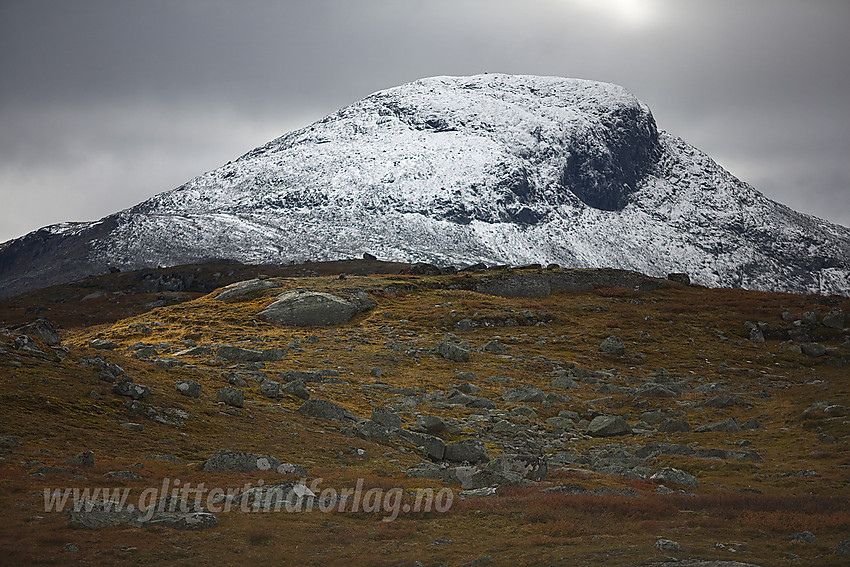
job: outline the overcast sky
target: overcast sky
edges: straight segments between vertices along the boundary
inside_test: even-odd
[[[302,1],[216,0],[0,0],[0,242],[60,221],[96,219],[173,188],[288,131],[306,125],[373,92],[427,76],[495,72],[576,77],[622,84],[651,107],[659,127],[685,139],[772,199],[848,227],[850,221],[850,0],[306,0]]]

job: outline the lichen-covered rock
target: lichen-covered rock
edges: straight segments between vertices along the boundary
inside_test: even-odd
[[[305,327],[339,325],[347,322],[356,314],[373,306],[366,297],[361,296],[359,302],[328,293],[306,290],[294,290],[281,293],[275,301],[260,312],[259,316],[268,322],[279,325]]]

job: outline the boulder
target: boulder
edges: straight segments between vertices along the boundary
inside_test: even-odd
[[[287,382],[295,381],[312,382],[322,382],[323,375],[321,371],[319,371],[289,370],[291,371],[286,371],[280,374],[280,377]]]
[[[398,433],[399,437],[421,449],[429,457],[436,460],[441,460],[444,458],[446,446],[442,439],[431,435],[401,429]]]
[[[143,478],[135,472],[127,470],[122,470],[120,471],[110,471],[104,474],[105,478],[113,479],[128,480],[140,480]]]
[[[678,272],[676,273],[670,273],[666,276],[668,280],[688,286],[691,284],[690,276],[686,273]]]
[[[20,442],[17,436],[2,436],[0,439],[0,448],[8,449],[13,448],[20,446]]]
[[[113,384],[112,391],[113,393],[124,396],[128,396],[134,400],[140,400],[145,398],[150,395],[151,392],[149,387],[135,383],[131,377],[124,375],[121,380],[117,381]]]
[[[789,539],[791,542],[796,543],[812,544],[817,542],[816,536],[810,531],[805,531],[792,534]]]
[[[497,354],[505,353],[506,349],[498,340],[492,340],[485,343],[481,346],[479,350],[483,352],[487,352]]]
[[[724,393],[711,397],[702,404],[704,407],[719,408],[726,408],[741,404],[740,398],[736,395]]]
[[[40,339],[48,346],[59,346],[61,343],[61,337],[53,324],[48,319],[40,318],[31,323],[14,327],[16,332]]]
[[[215,453],[202,465],[201,470],[205,472],[248,472],[263,471],[272,469],[276,469],[282,464],[278,459],[270,455],[249,453],[245,452],[238,452],[227,450],[220,450]]]
[[[283,394],[294,396],[307,401],[310,397],[310,392],[304,381],[296,380],[287,383],[280,389]]]
[[[669,553],[674,552],[678,552],[682,551],[681,545],[677,542],[672,540],[666,539],[659,539],[654,543],[654,548],[660,551]]]
[[[545,393],[539,388],[530,384],[524,384],[519,387],[512,389],[502,395],[502,399],[508,402],[529,403],[541,402],[545,400]]]
[[[444,456],[445,459],[454,462],[464,462],[475,463],[487,460],[486,451],[483,443],[477,439],[468,439],[446,444]]]
[[[470,359],[470,350],[463,347],[453,342],[447,341],[442,341],[436,345],[436,349],[437,353],[444,358],[456,362],[468,362]]]
[[[269,398],[274,399],[283,397],[281,386],[280,382],[264,379],[260,385],[260,390],[261,394]]]
[[[692,475],[679,469],[673,468],[663,468],[651,476],[650,480],[660,484],[676,484],[687,488],[694,489],[698,488],[698,480]]]
[[[695,429],[695,432],[699,433],[708,432],[737,432],[742,431],[735,417],[726,419],[701,426]]]
[[[96,530],[124,524],[135,525],[140,525],[143,512],[128,506],[123,507],[116,502],[100,500],[82,500],[75,503],[74,507],[68,512],[68,525],[74,528]]]
[[[394,413],[386,409],[378,407],[373,409],[371,417],[372,421],[388,428],[402,428],[402,420]]]
[[[457,386],[456,390],[464,394],[473,396],[481,392],[481,388],[475,384],[469,383],[464,383]]]
[[[217,349],[216,354],[217,358],[228,361],[241,362],[254,362],[277,361],[282,360],[285,353],[284,349],[276,349],[278,348],[260,350],[229,345],[222,345]]]
[[[174,356],[210,356],[214,354],[213,348],[209,346],[194,346],[174,353]]]
[[[240,408],[244,407],[244,392],[243,390],[231,387],[226,387],[218,390],[216,396],[217,400],[223,402],[227,405]]]
[[[94,466],[95,462],[95,456],[93,451],[86,451],[68,458],[65,462],[65,464],[78,467],[90,467]]]
[[[572,389],[579,387],[578,383],[574,379],[569,376],[565,375],[561,375],[556,377],[550,382],[550,386],[556,388]]]
[[[826,347],[819,343],[805,343],[800,346],[802,353],[808,356],[813,357],[818,357],[823,356],[826,352]]]
[[[202,386],[198,382],[190,380],[183,380],[176,382],[176,389],[181,395],[193,398],[199,398],[202,390]]]
[[[623,355],[625,352],[625,344],[619,337],[613,336],[609,336],[601,343],[598,349],[599,353],[614,355]]]
[[[297,410],[298,413],[318,418],[326,419],[343,423],[358,422],[359,418],[348,410],[330,401],[318,399],[311,399],[304,402]]]
[[[833,309],[823,318],[822,323],[825,327],[836,329],[843,329],[845,324],[845,316],[843,312],[840,308]]]
[[[359,304],[342,297],[328,293],[305,290],[286,291],[279,295],[275,301],[260,312],[259,316],[269,322],[277,325],[305,327],[339,325],[347,322],[356,314],[374,306],[364,296]]]
[[[415,263],[410,266],[409,271],[409,275],[427,275],[425,276],[441,275],[441,269],[434,265],[426,263]]]
[[[691,428],[687,421],[673,419],[671,418],[666,418],[658,424],[658,431],[662,433],[670,433],[689,432]]]
[[[218,526],[218,520],[214,513],[203,511],[195,511],[193,512],[180,513],[162,512],[157,513],[144,525],[157,526],[161,526],[179,530],[201,530]]]
[[[650,384],[643,387],[635,393],[640,397],[650,397],[673,398],[679,395],[675,390],[665,385],[659,384]]]
[[[594,418],[586,428],[586,433],[593,437],[606,437],[619,435],[632,434],[631,429],[622,416],[615,415],[613,416],[602,415]]]

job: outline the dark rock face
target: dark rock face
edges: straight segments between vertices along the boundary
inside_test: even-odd
[[[588,206],[605,211],[620,211],[628,204],[630,195],[637,189],[640,179],[654,164],[661,153],[656,126],[651,114],[642,113],[635,107],[619,109],[607,116],[596,133],[605,137],[607,144],[603,147],[588,140],[576,140],[561,179],[562,186],[573,193]]]

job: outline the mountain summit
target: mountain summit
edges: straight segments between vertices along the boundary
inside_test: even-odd
[[[674,136],[658,130],[649,108],[619,85],[565,78],[487,74],[469,77],[433,77],[377,92],[307,127],[285,135],[175,189],[96,222],[53,225],[0,245],[0,294],[5,296],[109,270],[180,264],[215,258],[252,263],[284,263],[352,257],[367,251],[385,260],[430,262],[443,265],[556,263],[568,267],[614,267],[655,275],[686,271],[697,284],[783,291],[850,294],[850,230],[792,210],[768,199],[727,172],[703,153]]]

